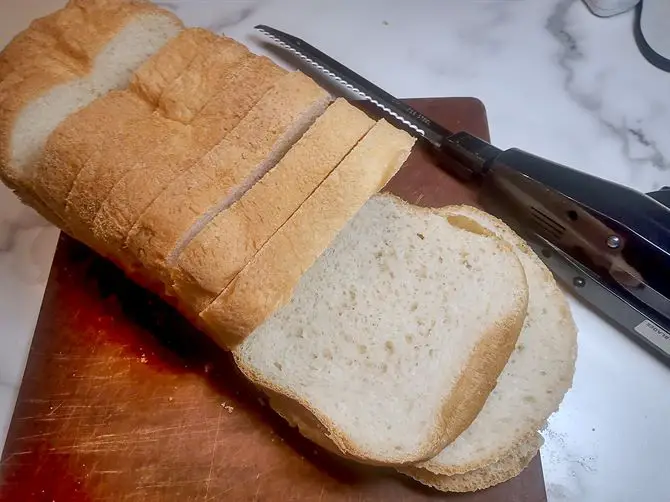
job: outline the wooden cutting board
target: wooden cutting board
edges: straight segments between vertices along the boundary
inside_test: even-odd
[[[236,372],[229,355],[196,330],[162,302],[125,279],[121,272],[66,236],[61,235],[2,460],[0,500],[5,501],[191,501],[421,501],[432,500],[538,502],[546,500],[539,455],[519,477],[491,489],[469,494],[444,494],[421,486],[389,469],[373,468],[338,458],[307,441],[264,405],[262,397]],[[413,202],[427,207],[474,201],[474,194],[435,167],[426,153],[417,148],[387,188]],[[410,100],[419,110],[452,129],[464,129],[487,139],[488,133],[485,110],[480,101],[465,97]]]

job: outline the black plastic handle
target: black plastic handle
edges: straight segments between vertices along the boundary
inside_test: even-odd
[[[670,209],[649,195],[638,192],[630,188],[550,161],[518,149],[509,149],[497,156],[491,166],[506,165],[556,191],[600,215],[616,222],[651,243],[670,258]]]

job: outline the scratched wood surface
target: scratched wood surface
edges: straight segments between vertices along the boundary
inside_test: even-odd
[[[0,501],[156,501],[245,500],[398,501],[453,500],[475,502],[540,502],[546,500],[539,456],[519,477],[489,490],[468,494],[445,494],[430,490],[390,470],[359,465],[325,452],[303,438],[265,406],[263,398],[237,373],[228,355],[159,300],[129,281],[115,267],[64,235],[59,242],[20,393],[2,459],[0,475]],[[417,148],[403,169],[386,188],[415,203],[432,206],[475,201],[473,194],[434,166],[426,153]],[[484,107],[476,100],[463,98],[411,100],[417,108],[452,129],[466,129],[485,138],[488,134]]]

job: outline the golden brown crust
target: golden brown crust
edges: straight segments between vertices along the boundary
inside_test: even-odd
[[[207,60],[212,66],[192,65],[175,80],[160,98],[161,102],[167,97],[184,105],[179,109],[165,111],[163,116],[159,113],[152,113],[135,121],[130,121],[112,109],[110,113],[119,118],[110,124],[106,132],[104,141],[97,145],[95,151],[78,174],[66,201],[65,218],[73,227],[91,229],[99,209],[117,183],[138,164],[142,165],[146,175],[152,170],[163,166],[150,163],[150,159],[154,151],[163,149],[165,143],[176,136],[183,137],[185,128],[199,111],[201,102],[206,103],[217,91],[221,84],[249,54],[247,50],[230,39],[219,38],[210,49]],[[198,86],[188,86],[195,81]],[[182,120],[188,115],[188,120]],[[179,116],[173,117],[176,112]]]
[[[542,436],[536,432],[523,439],[524,441],[494,463],[469,471],[460,474],[450,475],[435,474],[425,469],[410,466],[397,469],[402,473],[426,485],[441,491],[454,492],[467,492],[485,489],[507,481],[519,475],[537,454],[543,442]]]
[[[109,132],[119,128],[117,122],[128,123],[140,121],[151,115],[151,106],[135,95],[122,91],[112,91],[103,98],[95,101],[75,114],[71,115],[56,128],[47,141],[42,160],[36,165],[34,177],[29,182],[30,188],[37,193],[56,214],[64,217],[67,198],[79,173],[90,159],[97,155],[103,138],[108,137]]]
[[[173,83],[165,89],[159,100],[159,108],[165,117],[187,124],[191,122],[211,98],[216,94],[244,60],[253,56],[246,47],[230,38],[222,37],[216,37],[207,48],[201,51]]]
[[[199,313],[224,289],[260,248],[293,213],[350,151],[374,124],[373,120],[341,97],[325,112],[275,167],[258,182],[237,202],[214,218],[182,252],[172,272],[173,285],[181,300]]]
[[[64,218],[75,228],[92,229],[92,225],[99,208],[120,178],[131,169],[137,162],[141,161],[168,138],[174,135],[179,135],[184,126],[179,123],[165,119],[153,113],[128,121],[128,117],[115,114],[119,119],[107,131],[107,140],[98,146],[79,172],[66,199]],[[92,144],[88,140],[85,144]]]
[[[100,207],[93,224],[94,236],[106,247],[118,255],[129,254],[124,248],[124,243],[132,227],[148,207],[168,186],[177,177],[182,174],[238,124],[249,110],[273,84],[287,72],[265,58],[245,58],[243,63],[221,87],[189,125],[184,126],[180,134],[172,134],[163,143],[141,162],[136,163],[118,182]],[[151,176],[147,176],[147,170],[151,170]]]
[[[129,85],[129,89],[137,94],[154,107],[158,107],[159,101],[163,93],[189,66],[194,59],[201,54],[209,52],[211,46],[218,37],[210,31],[202,28],[190,28],[184,30],[173,39],[168,42],[160,51],[142,65],[134,74]]]
[[[335,236],[372,195],[380,190],[399,169],[409,154],[415,140],[405,133],[380,120],[365,137],[254,257],[219,296],[199,316],[217,335],[222,343],[231,347],[240,343],[262,322],[290,299],[294,288],[302,275],[327,247]]]
[[[298,72],[293,72],[284,77],[259,101],[242,122],[190,169],[178,178],[151,204],[131,230],[126,243],[129,249],[142,263],[146,268],[169,283],[170,275],[166,267],[166,260],[179,241],[200,218],[242,183],[265,161],[292,126],[325,106],[330,97],[328,93],[307,77]]]

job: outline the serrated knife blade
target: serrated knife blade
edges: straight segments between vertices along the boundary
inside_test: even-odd
[[[388,93],[363,77],[301,39],[266,25],[258,25],[254,28],[262,33],[282,47],[288,50],[346,88],[373,104],[408,127],[438,148],[442,146],[445,140],[453,133],[430,119],[421,113]]]

